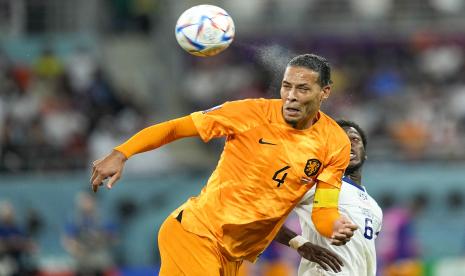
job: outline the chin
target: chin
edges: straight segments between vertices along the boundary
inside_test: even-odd
[[[285,122],[292,125],[296,124],[299,120],[296,118],[292,118],[284,117]]]

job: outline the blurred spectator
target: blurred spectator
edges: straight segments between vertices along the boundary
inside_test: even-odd
[[[45,47],[42,53],[37,60],[34,66],[35,73],[41,78],[50,79],[58,78],[63,72],[63,66],[61,61],[55,54],[51,47]]]
[[[107,1],[109,7],[113,13],[113,29],[118,32],[125,31],[140,32],[144,34],[150,34],[155,25],[156,13],[159,8],[159,0],[115,0]]]
[[[233,60],[232,56],[225,55],[225,56],[212,59],[208,59],[200,60],[193,64],[193,68],[189,71],[184,79],[183,88],[184,93],[183,95],[186,100],[194,110],[200,110],[210,108],[228,100],[237,99],[237,95],[241,90],[249,88],[255,76],[253,71],[245,65]],[[241,95],[246,97],[248,95]]]
[[[446,206],[449,212],[455,215],[459,212],[463,211],[464,197],[463,193],[459,190],[450,190],[446,195]]]
[[[409,271],[420,271],[419,265],[416,261],[422,256],[418,255],[420,251],[417,242],[414,227],[415,218],[426,208],[429,202],[429,198],[426,194],[420,193],[413,197],[407,208],[397,205],[384,209],[383,228],[377,240],[377,245],[380,270],[384,272],[386,276],[397,275],[421,275],[416,272],[412,274],[399,273],[404,270]],[[391,198],[389,203],[393,203]]]
[[[390,11],[392,4],[392,0],[380,0],[376,1],[366,0],[351,0],[351,7],[353,12],[362,16],[368,19],[377,19],[382,18],[388,15]]]
[[[77,275],[86,276],[103,275],[115,267],[114,257],[112,253],[114,247],[117,241],[117,236],[116,225],[102,220],[99,215],[96,206],[95,198],[90,194],[82,192],[76,196],[76,217],[66,227],[63,239],[63,244],[66,250],[73,258],[75,262]]]
[[[159,0],[133,0],[132,8],[133,12],[136,29],[146,34],[150,34],[150,33],[154,27],[156,16],[155,12],[157,11],[157,7],[159,4]]]
[[[97,58],[92,54],[90,49],[84,45],[80,45],[68,56],[66,64],[66,71],[70,88],[72,93],[80,97],[84,97],[86,92],[90,87],[95,77],[95,73],[98,67]]]
[[[34,267],[30,261],[30,255],[33,251],[35,247],[34,244],[27,235],[23,228],[19,226],[18,222],[16,220],[15,212],[12,205],[8,202],[4,201],[0,203],[0,275],[22,276],[23,275],[35,275],[36,272]]]

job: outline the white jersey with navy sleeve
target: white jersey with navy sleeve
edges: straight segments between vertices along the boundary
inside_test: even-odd
[[[330,240],[318,233],[312,221],[311,216],[315,191],[315,187],[308,191],[299,204],[296,206],[295,211],[299,217],[302,230],[302,236],[314,243],[330,250],[339,256],[342,260],[344,265],[341,272],[337,273],[330,271],[326,271],[317,264],[302,258],[298,272],[299,276],[327,275],[376,276],[376,263],[375,240],[381,228],[382,222],[382,210],[373,198],[368,195],[364,187],[358,185],[347,177],[344,177],[339,195],[338,209],[340,214],[346,217],[360,228],[354,232],[354,235],[349,242],[342,246],[331,245]]]

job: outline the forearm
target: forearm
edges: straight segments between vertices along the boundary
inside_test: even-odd
[[[289,246],[289,241],[293,238],[297,236],[297,234],[287,227],[283,225],[279,231],[276,237],[275,236],[275,241],[276,241],[284,245]]]
[[[190,116],[187,116],[173,120],[168,121],[145,128],[120,145],[114,148],[116,150],[124,154],[126,158],[128,158],[135,154],[147,151],[152,150],[175,140],[185,137],[189,137],[198,135],[198,132]]]
[[[338,209],[338,205],[339,195],[340,189],[324,182],[317,183],[314,204],[312,212],[312,220],[314,224],[317,231],[322,235],[328,238],[331,238],[336,220],[340,218],[340,215]]]

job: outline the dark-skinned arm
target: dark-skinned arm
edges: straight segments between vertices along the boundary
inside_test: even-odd
[[[312,262],[315,262],[327,271],[331,268],[335,272],[340,272],[343,264],[339,257],[330,251],[320,246],[313,244],[308,241],[304,241],[305,239],[294,232],[290,229],[283,225],[274,240],[286,246],[296,249],[296,250],[300,256]],[[300,239],[300,243],[299,242],[292,242],[293,238],[296,241],[296,239]],[[303,243],[302,245],[299,244]]]

